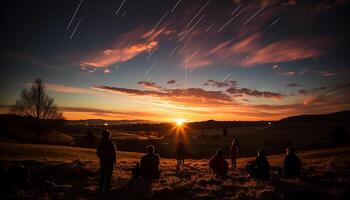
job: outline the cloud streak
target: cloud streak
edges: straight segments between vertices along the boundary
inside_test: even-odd
[[[142,34],[145,31],[141,29],[135,29],[127,33],[120,35],[116,40],[114,47],[113,46],[95,53],[82,61],[79,66],[87,67],[100,68],[109,67],[110,65],[127,61],[143,53],[148,53],[157,48],[159,44],[158,38],[163,35],[169,34],[169,32],[164,29],[161,29],[157,31],[153,31]]]

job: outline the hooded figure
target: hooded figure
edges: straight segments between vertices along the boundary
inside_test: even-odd
[[[270,166],[268,160],[267,160],[265,151],[263,149],[259,149],[258,152],[258,154],[255,160],[252,162],[246,165],[246,168],[250,176],[257,179],[264,180],[269,179],[270,177]]]
[[[177,159],[178,164],[183,165],[184,165],[185,155],[186,154],[185,145],[183,142],[180,142],[177,147],[176,151]]]
[[[153,145],[149,145],[146,149],[147,153],[141,159],[140,166],[141,174],[142,178],[152,180],[157,179],[160,177],[159,166],[160,162],[159,155],[154,153],[154,147]]]
[[[104,130],[102,134],[102,140],[99,144],[97,150],[97,156],[99,157],[100,165],[100,177],[99,186],[100,192],[102,192],[109,193],[109,189],[111,181],[113,171],[115,167],[116,163],[116,148],[114,143],[111,139],[111,131],[109,130]]]
[[[295,150],[293,147],[289,147],[286,151],[286,156],[284,162],[283,169],[285,178],[290,179],[294,179],[300,177],[301,163],[299,157],[295,155]]]
[[[209,169],[213,171],[214,174],[219,177],[226,177],[228,170],[228,163],[224,157],[224,153],[222,149],[217,149],[216,154],[210,159],[209,164]]]

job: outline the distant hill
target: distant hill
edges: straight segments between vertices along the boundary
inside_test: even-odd
[[[303,115],[288,117],[280,120],[277,122],[283,123],[287,123],[294,122],[292,123],[299,122],[342,122],[350,122],[350,111],[340,111],[342,112],[337,112],[328,114],[310,115]]]
[[[112,120],[94,119],[88,119],[86,120],[67,120],[67,123],[73,125],[114,125],[131,124],[147,124],[158,123],[156,122],[155,122],[147,120]]]

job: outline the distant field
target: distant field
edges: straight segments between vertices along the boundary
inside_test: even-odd
[[[255,155],[257,149],[264,147],[270,153],[275,154],[284,152],[287,147],[293,145],[298,149],[307,150],[340,147],[331,138],[331,134],[338,123],[332,122],[326,123],[296,123],[274,124],[261,126],[239,127],[227,127],[227,136],[223,136],[223,128],[203,129],[193,129],[187,128],[182,135],[177,135],[174,131],[152,132],[129,132],[114,130],[112,128],[113,138],[118,145],[119,149],[124,151],[139,152],[144,152],[144,147],[148,144],[154,144],[163,157],[174,158],[174,154],[176,146],[176,143],[181,136],[187,145],[189,157],[196,159],[204,158],[208,158],[214,154],[217,148],[222,148],[228,154],[229,147],[234,137],[239,140],[241,147],[239,156],[244,157]],[[70,135],[78,140],[84,140],[86,132],[77,134]],[[96,141],[100,140],[101,130],[95,132]],[[349,132],[350,128],[348,124],[342,124]]]
[[[10,143],[4,142],[0,142],[0,159],[4,160],[27,160],[50,161],[71,161],[77,159],[84,161],[97,161],[96,153],[96,149],[87,148],[83,148],[64,146],[49,145],[27,144]],[[139,159],[142,155],[141,153],[125,152],[118,151],[117,155],[119,159]]]
[[[67,161],[67,162],[79,159],[82,161],[97,161],[96,153],[96,149],[86,148],[82,148],[66,146],[47,145],[35,144],[23,144],[4,142],[0,142],[0,160],[26,160],[49,161]],[[327,158],[329,160],[340,160],[345,157],[350,157],[350,146],[348,147],[337,148],[320,150],[304,151],[298,152],[298,155],[306,161],[316,161],[319,159],[323,159]],[[118,151],[117,154],[118,159],[125,160],[130,160],[138,159],[144,154],[142,153],[128,152]],[[272,164],[276,164],[281,163],[284,157],[284,154],[269,155],[269,159]],[[248,157],[239,159],[239,163],[243,164],[247,161],[253,159],[253,157]],[[163,159],[164,160],[170,161],[170,159]],[[196,160],[190,159],[194,162]]]

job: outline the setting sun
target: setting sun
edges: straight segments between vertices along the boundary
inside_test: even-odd
[[[177,126],[182,126],[184,124],[185,120],[186,119],[176,119],[175,122]]]

